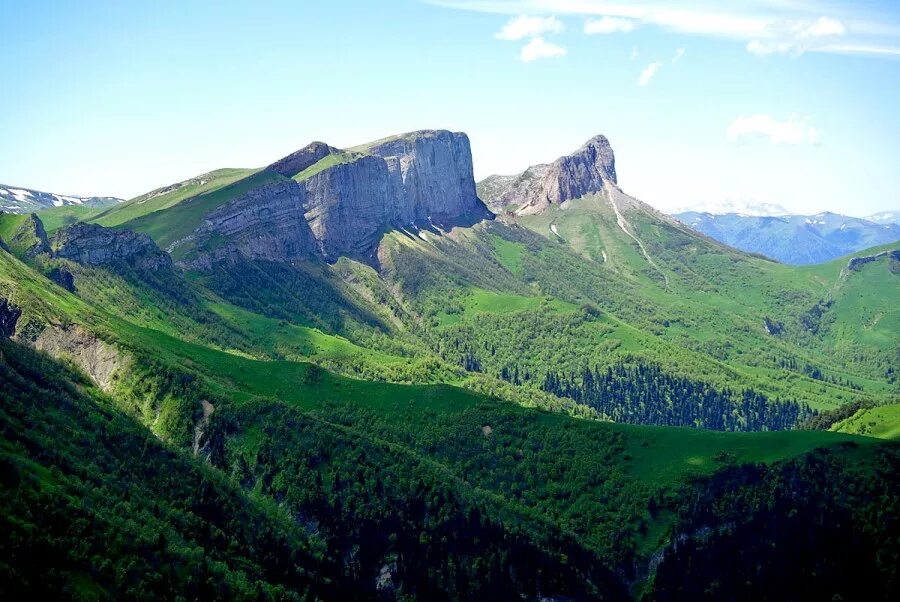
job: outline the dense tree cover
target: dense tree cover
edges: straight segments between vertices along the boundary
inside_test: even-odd
[[[496,455],[483,448],[484,436],[471,415],[452,422],[470,426],[465,436],[446,423],[416,433],[392,427],[348,404],[309,415],[270,400],[258,399],[224,408],[213,416],[206,450],[212,463],[254,492],[279,501],[299,523],[325,542],[331,563],[363,589],[418,599],[496,599],[544,594],[562,594],[578,597],[625,597],[624,587],[600,556],[577,538],[491,493],[504,488],[498,477],[510,471],[509,486],[520,495],[528,480],[513,465],[521,461],[501,457],[502,466],[494,466]],[[402,432],[416,446],[436,448],[432,454],[440,463],[406,451],[405,445],[394,443]],[[352,434],[361,423],[366,425],[366,438]],[[462,470],[447,470],[451,454]],[[530,478],[544,479],[536,463]],[[548,452],[546,461],[557,461]],[[557,489],[569,488],[559,481]]]
[[[747,465],[726,470],[695,490],[695,498],[683,509],[670,546],[661,553],[650,599],[657,600],[895,600],[900,596],[900,479],[900,445],[888,444],[859,453],[871,454],[862,469],[852,449],[822,450],[772,467]]]
[[[860,410],[876,407],[874,401],[863,399],[858,400],[831,410],[824,411],[808,417],[798,424],[798,428],[806,430],[828,430],[835,424],[852,416]]]
[[[639,363],[634,366],[619,365],[603,368],[584,368],[581,372],[561,375],[549,370],[544,377],[542,389],[552,394],[573,399],[590,406],[617,422],[674,426],[687,426],[717,430],[739,431],[786,430],[796,427],[797,423],[815,414],[806,404],[776,399],[772,400],[750,388],[738,393],[726,388],[719,390],[705,383],[667,374],[657,366]],[[520,378],[517,366],[511,371],[505,367],[501,377],[517,382]]]
[[[87,397],[87,382],[37,353],[0,339],[0,530],[0,593],[4,598],[45,597],[156,599],[193,598],[301,598],[337,595],[333,579],[321,566],[322,549],[268,504],[254,502],[219,474],[160,444],[149,431],[117,410],[102,396]]]

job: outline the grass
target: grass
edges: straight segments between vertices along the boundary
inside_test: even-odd
[[[22,224],[27,219],[28,215],[26,214],[13,214],[0,212],[0,239],[8,243]]]
[[[883,439],[900,439],[900,404],[890,404],[892,405],[879,406],[860,410],[850,417],[833,425],[832,430],[837,432],[858,434]]]
[[[47,233],[51,234],[62,227],[89,220],[103,212],[108,210],[108,208],[89,207],[78,205],[66,205],[68,206],[55,207],[42,210],[37,213],[43,223]]]
[[[293,179],[299,183],[333,166],[352,162],[365,155],[358,153],[340,151],[336,153],[330,153],[312,165],[300,172],[294,175]]]
[[[185,238],[199,226],[204,216],[214,209],[254,188],[282,180],[282,176],[270,171],[259,171],[231,183],[191,197],[169,207],[145,214],[125,222],[120,223],[118,227],[142,232],[150,236],[161,248],[166,249]]]
[[[227,168],[210,172],[184,182],[179,186],[170,191],[157,195],[153,192],[137,197],[119,205],[109,208],[90,218],[90,222],[109,227],[118,226],[151,213],[169,208],[198,195],[215,191],[245,178],[259,170],[254,169],[238,168]]]
[[[458,323],[466,317],[480,313],[495,314],[505,314],[522,311],[543,309],[552,312],[559,312],[574,311],[578,306],[568,302],[557,299],[534,296],[534,297],[497,292],[475,288],[466,292],[463,297],[461,306],[454,311],[438,313],[438,321],[440,326],[446,326]]]

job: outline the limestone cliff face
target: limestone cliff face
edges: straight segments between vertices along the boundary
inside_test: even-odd
[[[193,261],[187,263],[193,267],[209,267],[214,260],[225,260],[233,258],[238,254],[248,258],[276,261],[289,261],[313,255],[316,249],[314,238],[304,214],[305,189],[292,180],[285,179],[252,189],[209,213],[195,233],[196,246],[201,251]]]
[[[51,242],[51,246],[56,256],[87,265],[104,266],[114,266],[118,264],[126,264],[141,270],[154,271],[171,268],[172,259],[158,247],[148,235],[127,230],[118,230],[91,224],[80,223],[57,230]]]
[[[393,137],[344,151],[317,141],[267,167],[271,177],[265,185],[255,187],[211,211],[189,239],[193,252],[182,261],[184,266],[205,269],[218,262],[244,257],[277,261],[289,261],[315,255],[331,261],[343,256],[366,260],[374,259],[383,233],[394,228],[470,225],[492,215],[477,197],[473,176],[471,150],[466,134],[428,130]]]
[[[484,218],[490,216],[483,203],[478,199],[474,182],[471,149],[468,137],[464,133],[441,130],[423,130],[374,143],[368,147],[368,152],[385,159],[391,177],[392,193],[396,198],[394,219],[401,223],[430,222],[439,225],[454,225],[455,220],[464,217],[476,217]]]
[[[617,184],[614,153],[606,137],[596,136],[570,155],[561,157],[552,163],[533,166],[517,176],[490,176],[478,184],[478,190],[487,205],[495,212],[510,210],[519,215],[539,213],[552,205],[602,191],[607,187]]]
[[[366,257],[376,247],[381,235],[389,227],[397,199],[393,198],[387,162],[379,157],[363,156],[354,160],[332,166],[303,181],[306,192],[306,216],[320,252],[329,260],[344,255],[355,257]]]

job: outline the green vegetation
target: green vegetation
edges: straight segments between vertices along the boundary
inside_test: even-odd
[[[37,212],[48,234],[51,234],[60,228],[66,226],[79,222],[89,221],[94,217],[107,210],[103,208],[82,206],[83,205],[66,205],[41,210]]]
[[[110,208],[93,217],[90,221],[103,226],[114,227],[157,211],[162,211],[201,194],[213,192],[247,177],[257,171],[253,169],[238,169],[231,168],[217,170],[171,186],[151,192]]]
[[[352,162],[365,155],[353,152],[339,151],[340,152],[330,153],[312,165],[300,172],[294,175],[293,179],[299,182],[306,180],[326,169],[337,165]]]
[[[860,409],[851,416],[834,424],[831,429],[838,432],[851,433],[886,439],[900,439],[900,404],[887,405]]]

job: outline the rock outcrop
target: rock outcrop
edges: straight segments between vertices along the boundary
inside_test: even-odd
[[[228,261],[239,256],[274,261],[288,261],[313,255],[316,250],[315,240],[306,219],[304,206],[305,189],[293,180],[286,179],[254,188],[209,213],[195,233],[195,243],[198,250],[197,258],[186,264],[191,267],[208,268],[216,261]]]
[[[10,338],[14,336],[16,332],[16,327],[18,320],[21,316],[22,312],[20,308],[11,303],[6,298],[0,298],[0,337]]]
[[[388,166],[383,158],[372,156],[363,156],[349,162],[337,164],[318,173],[303,181],[306,193],[306,216],[320,252],[329,260],[344,255],[355,257],[365,257],[376,247],[383,231],[390,226],[398,199],[393,198]]]
[[[395,198],[395,220],[401,224],[430,223],[441,226],[453,226],[459,219],[472,218],[478,220],[491,217],[485,206],[478,198],[474,180],[471,150],[468,137],[464,133],[441,130],[424,130],[383,140],[368,145],[367,150],[374,155],[384,158],[391,178],[391,193]]]
[[[606,188],[617,183],[614,153],[606,137],[597,135],[573,153],[559,158],[552,163],[532,166],[521,174],[514,176],[490,176],[478,184],[478,192],[487,205],[496,213],[509,211],[519,215],[540,213],[550,206],[602,191]]]
[[[128,265],[140,270],[154,271],[171,268],[172,259],[158,247],[149,236],[131,231],[112,229],[92,224],[80,223],[60,229],[54,236],[51,245],[55,256],[87,265],[104,266]]]
[[[303,148],[283,158],[268,166],[267,169],[286,177],[291,178],[313,165],[326,156],[340,152],[339,150],[322,142],[314,141]]]
[[[19,256],[23,256],[28,259],[35,257],[41,254],[50,252],[50,244],[45,230],[41,220],[36,214],[32,213],[26,217],[6,243],[11,251]]]
[[[900,261],[900,249],[894,249],[889,251],[883,251],[877,254],[869,256],[854,257],[849,260],[846,269],[850,271],[857,271],[862,268],[863,265],[873,262],[885,257],[890,257],[892,261]]]

